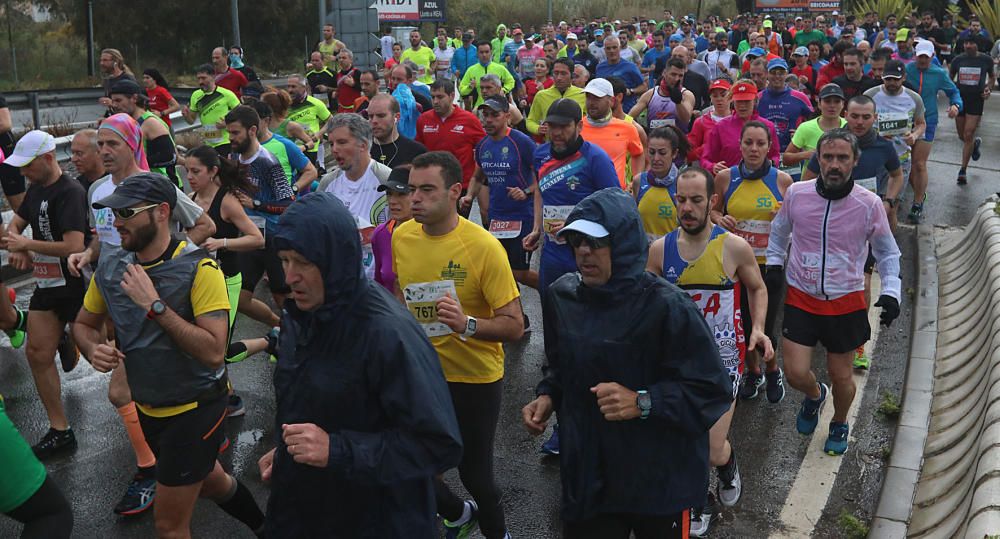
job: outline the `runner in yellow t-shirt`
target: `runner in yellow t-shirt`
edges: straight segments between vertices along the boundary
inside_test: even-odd
[[[414,63],[417,67],[415,75],[417,80],[428,85],[434,81],[434,75],[437,63],[437,59],[434,51],[422,43],[421,35],[419,31],[415,30],[410,33],[410,41],[411,47],[403,51],[400,58],[401,63],[408,60]]]
[[[398,277],[396,293],[423,327],[439,355],[448,384],[463,440],[462,482],[475,501],[475,505],[458,497],[438,478],[437,505],[447,528],[466,534],[477,524],[472,507],[478,507],[478,522],[484,537],[503,537],[506,532],[500,493],[493,476],[493,441],[499,417],[504,367],[503,342],[519,339],[524,332],[518,286],[513,277],[505,250],[488,231],[457,215],[457,203],[461,193],[462,168],[457,159],[448,152],[430,152],[413,159],[409,182],[412,194],[413,220],[399,225],[392,235],[393,268]]]

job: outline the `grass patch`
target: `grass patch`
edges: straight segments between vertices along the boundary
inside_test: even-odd
[[[881,401],[877,409],[878,414],[887,419],[894,419],[898,418],[901,412],[901,408],[899,398],[894,394],[887,391],[883,391]]]
[[[849,513],[846,509],[842,511],[837,520],[837,524],[845,539],[864,539],[868,536],[869,528],[866,524],[853,514]]]

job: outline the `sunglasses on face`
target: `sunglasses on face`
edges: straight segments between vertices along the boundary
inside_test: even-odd
[[[159,206],[159,204],[152,204],[145,206],[131,208],[111,209],[117,220],[129,220],[142,212]]]
[[[611,243],[610,236],[602,238],[596,238],[580,233],[566,233],[566,241],[572,248],[577,249],[585,243],[592,250],[594,250],[606,247],[610,247]]]

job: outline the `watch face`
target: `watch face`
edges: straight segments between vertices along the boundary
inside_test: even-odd
[[[166,308],[165,304],[161,301],[154,301],[151,307],[152,311],[156,314],[162,314],[165,312]]]
[[[474,318],[470,317],[468,320],[467,330],[471,332],[475,332],[477,328],[477,320]]]

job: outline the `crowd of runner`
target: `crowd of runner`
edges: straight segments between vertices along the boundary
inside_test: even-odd
[[[363,69],[329,24],[302,74],[289,75],[283,88],[264,87],[237,47],[213,49],[210,62],[194,69],[199,88],[181,105],[155,68],[137,78],[116,49],[101,51],[107,115],[71,140],[75,179],[60,168],[52,135],[31,130],[14,143],[9,109],[0,101],[0,183],[14,213],[0,241],[12,267],[33,273],[35,285],[27,312],[18,309],[12,288],[0,290],[0,325],[15,349],[23,346],[50,429],[30,446],[0,408],[0,511],[24,524],[24,537],[66,537],[72,532],[72,508],[40,463],[78,446],[62,402],[59,370],[71,372],[82,356],[109,379],[108,401],[118,410],[136,459],[136,473],[113,512],[130,517],[152,509],[159,536],[187,537],[197,497],[207,498],[260,536],[415,537],[467,537],[476,527],[487,539],[511,537],[494,471],[494,441],[502,407],[505,343],[521,339],[532,327],[521,305],[521,286],[540,293],[545,360],[534,400],[524,406],[521,420],[532,435],[549,434],[540,451],[560,456],[564,537],[704,537],[721,506],[739,504],[743,488],[736,456],[742,441],[728,438],[736,401],[782,402],[788,384],[802,395],[795,429],[811,437],[828,396],[835,407],[823,451],[835,456],[847,452],[854,369],[867,369],[872,303],[887,326],[900,314],[900,253],[893,235],[907,182],[913,189],[906,220],[919,224],[927,201],[927,162],[939,122],[937,98],[942,91],[964,146],[957,184],[967,183],[969,162],[980,159],[979,123],[993,87],[1000,47],[974,18],[960,30],[949,17],[864,15],[684,17],[663,16],[482,29],[440,26],[433,37],[414,30],[399,44],[388,27],[380,40],[384,65]],[[257,353],[274,362],[274,447],[258,463],[271,492],[266,508],[217,461],[229,444],[222,424],[247,410],[227,371]],[[175,143],[171,113],[199,126],[200,147],[182,148]],[[254,339],[231,340],[238,312],[270,328]],[[810,360],[817,343],[825,348],[828,384],[817,381]],[[471,498],[465,500],[441,479],[454,467]],[[272,302],[254,296],[265,280]],[[872,298],[871,275],[878,271],[880,293]]]

